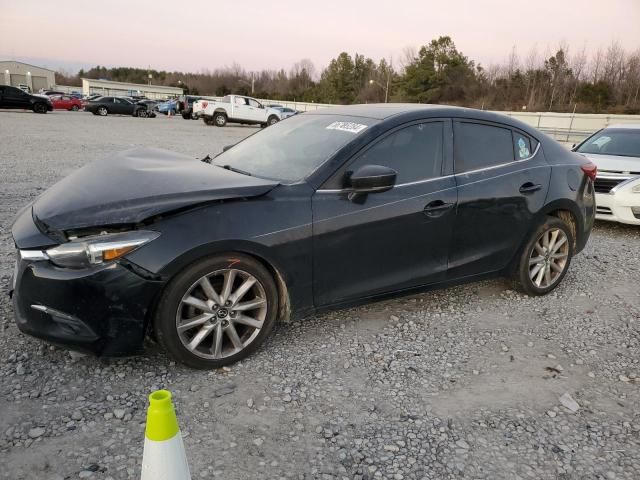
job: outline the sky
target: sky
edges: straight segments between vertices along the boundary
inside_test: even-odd
[[[416,48],[441,35],[451,36],[459,50],[473,60],[486,66],[506,62],[514,46],[522,59],[535,47],[542,54],[552,54],[562,42],[575,51],[584,48],[589,54],[616,41],[627,51],[640,50],[640,0],[399,0],[395,1],[365,0],[319,1],[291,0],[205,0],[173,1],[127,0],[92,1],[57,0],[53,7],[40,0],[0,0],[0,59],[13,59],[74,73],[80,68],[97,65],[134,67],[195,72],[239,64],[247,70],[289,68],[303,57],[312,60],[319,71],[342,51],[361,53],[376,60],[387,58],[400,65],[406,47]]]

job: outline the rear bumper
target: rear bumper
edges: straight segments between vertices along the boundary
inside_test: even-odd
[[[619,190],[613,190],[609,193],[596,193],[596,219],[616,222],[633,225],[640,225],[640,193],[632,193],[630,188],[623,188]]]
[[[116,263],[84,270],[75,270],[60,268],[45,260],[36,261],[21,259],[16,263],[12,292],[12,300],[17,326],[22,332],[60,346],[97,355],[113,356],[138,354],[142,349],[148,318],[162,283],[143,278],[122,265]]]

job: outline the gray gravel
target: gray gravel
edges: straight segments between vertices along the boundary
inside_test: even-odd
[[[550,297],[530,298],[510,290],[505,281],[495,280],[442,290],[313,317],[278,326],[265,346],[245,362],[214,372],[193,371],[174,364],[151,342],[145,356],[126,359],[99,359],[74,355],[22,335],[15,326],[7,295],[14,256],[8,226],[17,209],[71,170],[111,151],[138,145],[153,145],[197,156],[214,153],[257,129],[249,127],[215,128],[177,118],[138,119],[122,117],[99,118],[83,113],[30,114],[0,112],[0,435],[1,479],[139,478],[144,430],[146,394],[160,386],[173,391],[193,478],[485,479],[631,479],[640,477],[640,229],[598,222],[585,252],[576,257],[563,284]]]

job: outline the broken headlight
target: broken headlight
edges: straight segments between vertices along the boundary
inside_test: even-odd
[[[107,234],[89,237],[78,238],[71,241],[49,249],[45,252],[51,262],[58,266],[70,268],[84,268],[120,258],[147,243],[155,239],[161,234],[157,232],[140,230],[130,232]]]

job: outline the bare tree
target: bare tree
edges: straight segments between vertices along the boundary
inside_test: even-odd
[[[588,58],[586,52],[586,45],[583,45],[582,49],[580,50],[574,55],[570,57],[570,67],[573,74],[573,86],[569,100],[569,105],[573,104],[577,93],[577,90],[583,78],[588,61]]]
[[[415,46],[407,46],[403,48],[402,54],[399,61],[402,72],[407,68],[407,66],[415,62],[418,56]]]

